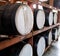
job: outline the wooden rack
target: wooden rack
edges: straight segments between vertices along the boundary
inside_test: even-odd
[[[0,43],[0,50],[4,50],[3,49],[15,44],[21,41],[26,39],[31,38],[33,39],[33,35],[34,36],[38,34],[48,30],[60,25],[59,21],[56,25],[54,25],[47,27],[42,28],[44,29],[33,31],[27,35],[23,36],[19,35],[21,36],[14,36],[16,37],[10,36],[9,39],[5,40],[1,42]],[[38,2],[38,0],[36,0],[36,2],[33,1],[35,0],[26,0],[28,1],[25,0],[26,2],[34,4],[38,4],[48,8],[53,9],[60,11],[60,9],[58,8],[53,7],[53,0],[48,1],[50,2],[49,5],[43,2]],[[7,3],[7,1],[3,2],[2,0],[0,3],[0,5],[3,5]],[[9,2],[14,3],[16,2],[16,0],[12,0]],[[24,0],[20,0],[23,2],[24,2]],[[48,46],[46,50],[49,48]]]
[[[10,38],[10,39],[0,42],[0,50],[1,50],[8,47],[21,41],[26,39],[31,38],[31,37],[43,32],[53,28],[59,25],[60,25],[60,23],[58,23],[58,24],[50,26],[51,27],[44,27],[43,29],[35,31],[34,30],[32,35],[32,32],[25,36],[18,36],[13,38],[12,36],[8,38]]]
[[[59,37],[55,40],[53,41],[52,41],[50,45],[46,48],[44,53],[51,47],[52,43],[56,42]]]

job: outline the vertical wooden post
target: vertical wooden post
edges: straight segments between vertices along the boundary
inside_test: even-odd
[[[49,0],[49,5],[53,6],[54,2],[54,0]]]
[[[58,12],[58,23],[60,23],[60,12]]]
[[[33,37],[29,39],[28,43],[30,43],[33,47]]]

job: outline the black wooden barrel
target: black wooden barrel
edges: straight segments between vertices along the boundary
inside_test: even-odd
[[[56,40],[58,37],[58,33],[57,28],[53,28],[52,31],[52,40]]]
[[[6,8],[10,6],[12,4],[5,4],[7,5],[0,6],[0,34],[4,33],[3,32],[2,22],[3,14],[4,13]]]
[[[33,27],[33,13],[31,9],[28,5],[17,3],[13,4],[11,4],[7,6],[8,5],[4,6],[0,6],[0,8],[2,11],[0,21],[1,19],[1,23],[2,29],[3,34],[9,35],[13,35],[20,34],[25,35],[31,32],[31,31]]]
[[[60,36],[60,26],[57,27],[58,37]]]
[[[47,8],[44,7],[45,15],[45,26],[51,26],[53,23],[53,13],[51,9]]]
[[[47,48],[51,43],[52,41],[52,31],[50,29],[49,31],[45,31],[47,32],[42,33],[45,39],[46,45]]]
[[[22,42],[18,43],[12,46],[5,49],[1,51],[0,52],[0,56],[33,56],[33,52],[32,47],[31,45],[25,42]]]
[[[60,8],[60,0],[54,0],[54,7]]]
[[[38,36],[34,36],[33,43],[34,44],[33,47],[33,52],[34,56],[42,56],[45,50],[45,40],[43,36],[37,35]]]
[[[54,17],[53,24],[57,24],[58,14],[57,12],[53,12],[53,17],[54,15],[53,19]]]
[[[40,6],[39,9],[34,9],[34,30],[42,29],[44,27],[45,21],[45,15],[42,5],[40,9]]]

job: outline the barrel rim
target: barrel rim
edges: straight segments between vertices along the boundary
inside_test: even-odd
[[[32,15],[31,15],[32,18],[28,20],[33,20],[31,21],[32,22],[30,28],[29,28],[30,30],[28,32],[25,30],[25,33],[22,33],[21,30],[18,30],[17,24],[16,24],[16,17],[15,17],[15,24],[16,24],[16,27],[18,32],[23,35],[26,35],[26,34],[30,33],[33,27],[34,19],[33,19],[33,13],[31,9],[28,5],[25,5],[24,4],[17,9],[16,15],[19,9],[19,8],[24,8],[25,7],[29,9],[30,12]],[[16,16],[17,16],[17,15]],[[30,29],[31,28],[31,29]]]
[[[31,56],[33,55],[33,50],[31,45],[29,44],[25,44],[21,50],[19,54],[19,56],[22,54],[22,50],[24,53],[23,49],[27,48],[27,45],[29,47],[30,51],[27,49],[30,53],[31,50]],[[31,48],[31,49],[30,50],[30,48]]]
[[[39,56],[38,49],[39,51],[38,46],[39,42],[42,38],[44,41],[44,49],[42,53],[41,52],[42,56],[45,50],[45,40],[43,36],[41,37],[40,38],[37,45],[37,55]],[[43,45],[43,44],[42,43],[42,45]]]

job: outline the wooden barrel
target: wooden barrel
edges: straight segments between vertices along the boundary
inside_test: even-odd
[[[39,36],[35,36],[34,39],[33,52],[34,56],[42,56],[45,50],[45,40],[43,36],[37,35]]]
[[[58,26],[57,28],[58,34],[58,38],[60,35],[60,26]]]
[[[54,7],[60,8],[60,0],[54,0]]]
[[[33,20],[34,22],[33,17],[33,13],[31,9],[28,5],[17,3],[15,4],[11,4],[7,6],[0,6],[0,10],[3,10],[2,11],[2,13],[0,14],[1,16],[0,21],[1,19],[1,23],[3,34],[9,35],[13,35],[20,34],[25,35],[31,32],[31,31],[33,27]],[[0,11],[0,12],[1,12],[1,11]]]
[[[53,13],[51,9],[44,7],[43,7],[45,14],[45,26],[51,26],[53,23]]]
[[[52,10],[44,7],[45,13],[45,26],[51,26],[53,23],[53,14]]]
[[[30,44],[23,42],[19,42],[21,43],[18,43],[10,47],[6,48],[6,49],[1,51],[0,54],[0,56],[33,56],[33,52],[32,47]]]
[[[44,27],[45,21],[45,14],[42,6],[40,6],[39,9],[35,9],[34,12],[34,30],[41,29]]]
[[[56,40],[58,37],[58,33],[57,28],[53,28],[55,29],[52,29],[52,40]]]
[[[57,24],[58,15],[59,14],[55,12],[53,13],[54,17],[54,19],[53,22],[54,20],[53,24]]]
[[[52,41],[52,31],[50,30],[45,32],[44,31],[43,35],[45,39],[46,45],[47,48],[51,43]]]

